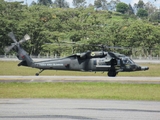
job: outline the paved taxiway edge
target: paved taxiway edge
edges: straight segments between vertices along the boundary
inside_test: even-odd
[[[11,82],[22,82],[26,83],[35,82],[110,82],[115,83],[113,82],[118,83],[128,83],[145,84],[160,84],[160,77],[114,77],[98,76],[0,76],[0,82],[6,83]]]

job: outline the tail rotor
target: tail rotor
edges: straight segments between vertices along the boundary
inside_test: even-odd
[[[17,40],[14,34],[12,33],[14,32],[10,32],[8,35],[14,42],[13,44],[12,42],[10,46],[6,46],[4,49],[5,53],[11,52],[9,51],[11,50],[15,47],[17,47],[24,42],[30,39],[30,36],[27,34],[25,35],[23,39],[21,39],[18,43]]]

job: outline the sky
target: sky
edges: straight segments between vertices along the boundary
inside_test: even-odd
[[[159,8],[160,8],[160,0],[143,0],[144,3],[150,2]],[[121,0],[119,1],[123,2],[127,4],[131,4],[133,7],[134,3],[138,3],[139,0]],[[30,5],[32,1],[38,2],[36,1],[38,0],[6,0],[9,1],[24,1],[25,5],[27,1],[28,5]],[[89,3],[93,4],[95,0],[86,0],[87,2],[88,5]],[[74,0],[67,0],[65,1],[69,2],[70,6],[72,5],[72,1]],[[110,0],[107,0],[107,2],[110,2]],[[55,0],[51,0],[53,1]]]

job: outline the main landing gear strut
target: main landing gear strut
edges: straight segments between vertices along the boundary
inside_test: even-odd
[[[115,65],[117,65],[117,60],[116,59],[112,59],[111,62],[111,67],[109,71],[108,72],[108,76],[111,77],[115,77],[116,76],[118,72],[116,72]]]
[[[37,73],[34,75],[39,76],[40,73],[44,71],[44,69],[42,69]]]

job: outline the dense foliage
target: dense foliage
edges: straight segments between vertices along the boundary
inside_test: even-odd
[[[2,0],[0,0],[0,47],[0,54],[4,54],[3,48],[13,42],[9,39],[7,35],[10,31],[14,32],[18,40],[22,38],[26,33],[31,36],[31,40],[23,44],[24,49],[30,54],[37,55],[41,54],[58,55],[68,55],[72,53],[79,52],[83,52],[87,50],[100,50],[100,48],[89,45],[99,45],[104,44],[110,46],[121,46],[126,47],[132,49],[122,50],[117,50],[120,52],[129,55],[138,55],[142,54],[143,56],[154,55],[159,55],[160,41],[160,26],[156,25],[152,23],[147,20],[137,18],[134,15],[130,16],[126,14],[122,14],[117,12],[112,12],[105,10],[94,10],[94,7],[92,6],[86,8],[82,7],[74,8],[60,8],[48,6],[41,5],[37,5],[27,6],[17,2],[5,2]],[[67,44],[63,41],[72,42],[76,42],[80,44]],[[86,44],[86,46],[83,45]]]
[[[137,13],[137,16],[142,17],[147,17],[148,15],[147,11],[141,8],[140,8]]]
[[[117,4],[116,8],[117,12],[123,13],[123,14],[128,11],[129,7],[128,5],[122,2],[118,4]]]

